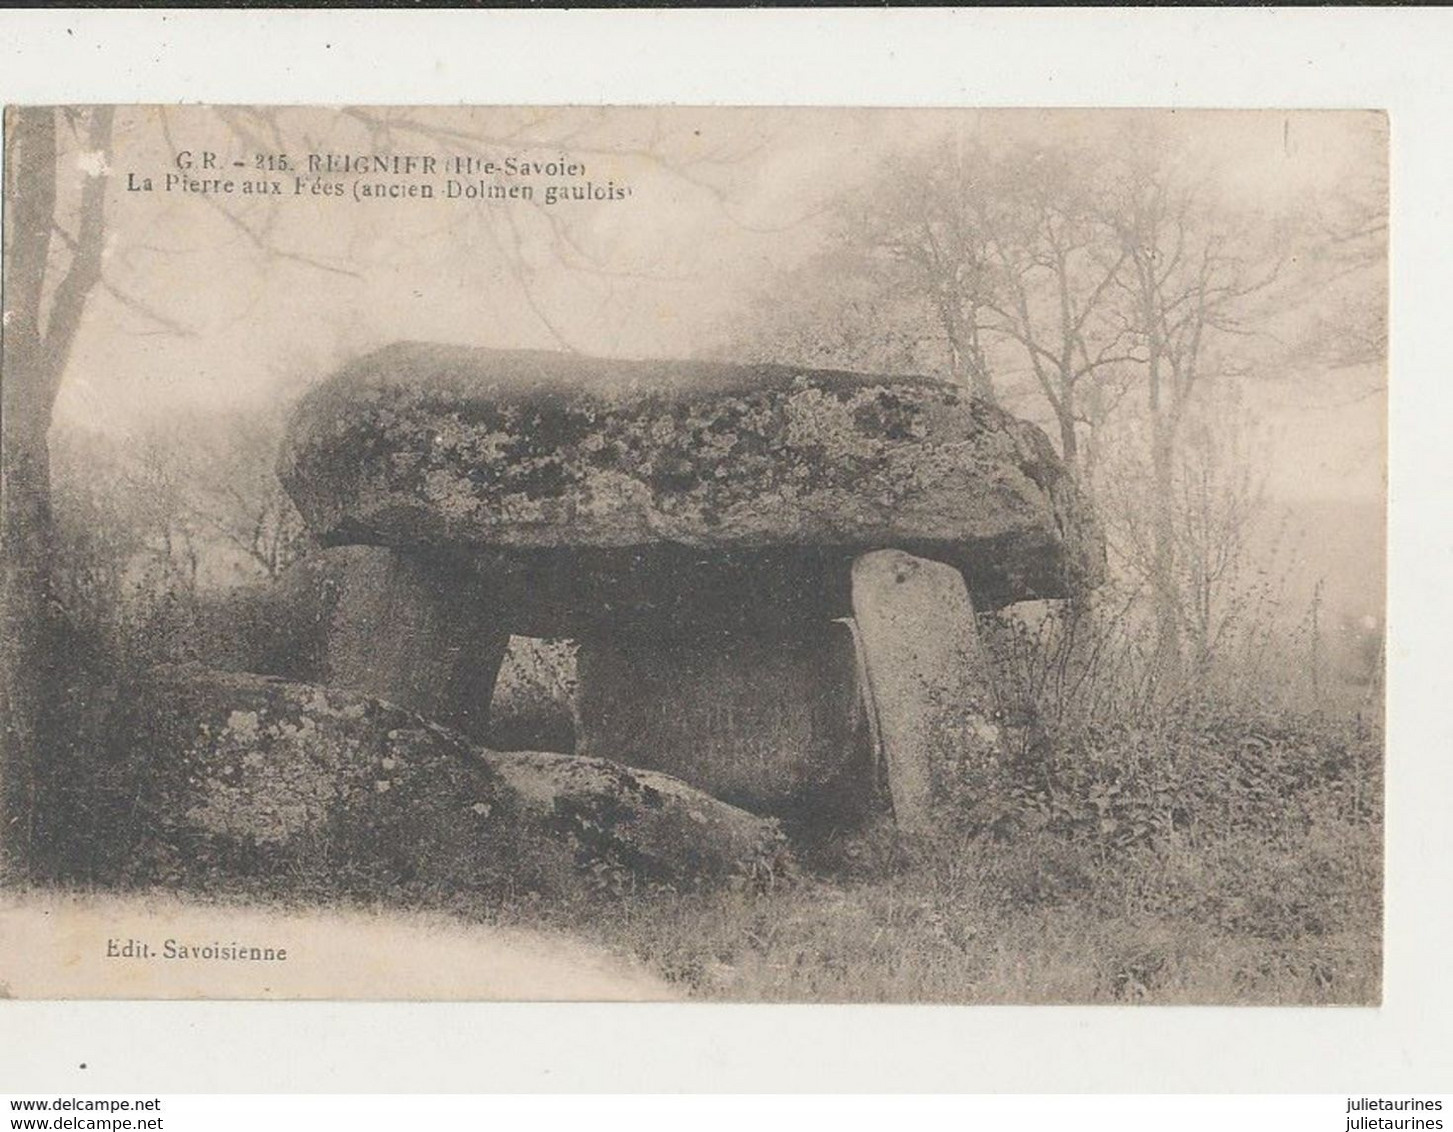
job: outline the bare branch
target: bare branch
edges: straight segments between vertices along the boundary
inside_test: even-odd
[[[196,337],[195,331],[170,317],[112,283],[103,276],[100,280],[100,287],[116,301],[129,310],[149,320],[165,331],[181,337]]]
[[[107,186],[107,161],[110,157],[114,107],[100,106],[90,110],[87,136],[90,149],[97,161],[94,171],[88,172],[81,191],[79,222],[70,264],[55,291],[44,331],[43,348],[45,360],[44,393],[47,403],[53,403],[90,294],[101,278],[101,260],[104,247],[105,198]]]
[[[55,169],[56,165],[55,111],[45,107],[9,107],[5,133],[5,334],[37,344],[41,337],[41,307],[56,197]]]
[[[307,255],[276,246],[267,237],[268,225],[261,230],[256,230],[210,193],[200,195],[198,199],[221,216],[232,226],[244,235],[255,248],[269,258],[293,262],[315,269],[356,279],[362,278],[359,272],[320,260]],[[165,112],[160,115],[162,132],[174,161],[179,153],[171,134]]]

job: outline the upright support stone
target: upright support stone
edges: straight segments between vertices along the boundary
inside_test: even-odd
[[[481,744],[487,743],[488,712],[494,684],[509,640],[497,602],[470,563],[451,555],[368,546],[344,546],[317,551],[294,564],[276,582],[239,589],[203,608],[198,631],[202,653],[221,669],[281,676],[291,680],[352,688],[405,707],[457,729]]]
[[[670,637],[630,631],[582,640],[579,653],[580,753],[675,775],[734,805],[792,820],[808,835],[856,825],[874,805],[874,784],[870,749],[853,721],[861,719],[852,640],[845,625],[824,621],[775,634],[715,634],[699,637]]]
[[[509,637],[479,579],[466,565],[432,558],[428,554],[373,550],[349,556],[339,577],[336,603],[328,621],[322,668],[327,683],[358,690],[402,706],[457,730],[476,742],[487,742],[489,703]]]
[[[859,556],[852,568],[852,601],[877,717],[895,819],[899,827],[912,832],[927,829],[933,802],[953,789],[975,797],[988,788],[999,749],[999,731],[993,720],[994,697],[989,666],[977,634],[974,611],[962,576],[956,568],[893,549]]]

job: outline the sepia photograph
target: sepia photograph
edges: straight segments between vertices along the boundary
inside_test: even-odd
[[[1379,1005],[1383,995],[1389,120],[1380,110],[956,109],[858,107],[100,105],[9,105],[4,112],[3,599],[0,623],[0,996],[21,999],[228,999],[1274,1006]]]

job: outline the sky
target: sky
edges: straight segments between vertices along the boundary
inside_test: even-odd
[[[269,406],[365,350],[403,338],[506,347],[563,348],[616,356],[684,356],[699,352],[731,326],[756,290],[821,247],[829,203],[875,176],[890,159],[951,128],[993,143],[1058,135],[1109,145],[1134,117],[1242,207],[1307,209],[1375,176],[1385,160],[1385,120],[1374,114],[1325,111],[981,111],[786,109],[281,110],[265,118],[239,110],[170,107],[123,109],[110,164],[105,271],[112,288],[93,297],[57,406],[58,426],[120,435],[185,412]],[[1385,410],[1379,366],[1342,372],[1295,375],[1252,389],[1248,401],[1270,437],[1269,486],[1277,497],[1382,499]],[[314,179],[352,189],[353,176],[308,176],[307,154],[522,160],[584,165],[570,183],[621,192],[620,200],[559,202],[446,200],[443,176],[364,176],[365,184],[433,183],[435,200],[313,196]],[[277,181],[284,196],[260,198],[197,192],[184,182],[223,177]],[[95,159],[74,145],[63,159],[82,169]],[[215,153],[218,169],[202,170],[205,153]],[[461,172],[460,187],[482,180]]]

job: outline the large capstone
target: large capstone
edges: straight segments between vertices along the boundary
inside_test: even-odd
[[[1043,433],[950,385],[927,378],[677,361],[619,361],[543,352],[499,351],[404,342],[362,357],[306,396],[294,417],[279,461],[279,476],[314,533],[326,542],[473,550],[482,569],[515,592],[521,633],[573,633],[581,620],[700,612],[700,592],[717,592],[727,618],[805,604],[812,613],[847,614],[848,564],[859,553],[893,546],[960,567],[980,609],[1028,598],[1059,597],[1101,578],[1103,545],[1086,508]]]

